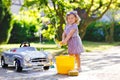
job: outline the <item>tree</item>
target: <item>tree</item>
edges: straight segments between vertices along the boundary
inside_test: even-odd
[[[86,0],[83,0],[85,1],[80,3],[83,4],[84,4],[85,7],[83,8],[81,7],[82,5],[79,7],[74,10],[78,10],[77,11],[82,20],[81,21],[80,27],[79,30],[81,37],[82,38],[83,38],[86,32],[86,28],[87,28],[89,24],[95,21],[101,19],[99,18],[103,18],[102,17],[107,11],[110,7],[110,4],[111,6],[114,1],[115,0],[105,0],[107,1],[101,0],[92,0],[87,4]],[[76,2],[78,1],[76,0],[75,0]]]
[[[57,32],[56,38],[59,40],[61,40],[61,37],[63,30],[64,25],[62,24],[65,24],[65,16],[66,12],[71,10],[75,10],[77,11],[79,16],[80,16],[81,20],[79,27],[79,31],[81,38],[83,38],[86,32],[86,29],[90,23],[99,19],[103,16],[110,7],[110,6],[115,4],[118,2],[115,0],[88,0],[90,1],[86,0],[35,0],[33,1],[29,0],[25,0],[25,2],[28,2],[24,5],[31,6],[31,5],[34,6],[38,7],[38,9],[40,9],[44,8],[44,9],[45,14],[48,14],[55,15],[57,19],[57,22],[58,26],[56,28],[56,34]],[[52,6],[49,5],[53,4],[52,5]],[[49,11],[46,11],[47,10]]]
[[[29,41],[30,42],[38,40],[37,39],[37,35],[34,35],[37,33],[37,29],[39,29],[38,23],[37,19],[38,19],[40,14],[39,13],[37,10],[38,9],[35,9],[31,10],[21,11],[20,10],[19,15],[13,15],[13,19],[12,22],[13,28],[11,32],[11,36],[9,40],[9,43],[19,43],[25,41]],[[39,41],[39,38],[38,39]]]
[[[5,43],[7,43],[9,39],[11,30],[12,29],[11,22],[12,19],[10,11],[11,0],[0,0],[0,44]]]
[[[117,10],[115,9],[113,10],[109,10],[106,14],[108,17],[110,21],[109,20],[109,24],[110,25],[106,26],[106,36],[105,40],[106,42],[110,42],[110,43],[114,41],[114,32],[115,18],[116,13],[117,15]]]
[[[110,42],[110,43],[114,41],[114,31],[115,23],[118,22],[118,18],[120,18],[118,14],[119,14],[119,8],[118,4],[114,4],[116,5],[112,5],[112,6],[105,14],[105,15],[109,20],[105,23],[107,24],[105,29],[106,33],[106,37],[105,40],[106,42]],[[109,24],[108,25],[108,23],[109,23]]]

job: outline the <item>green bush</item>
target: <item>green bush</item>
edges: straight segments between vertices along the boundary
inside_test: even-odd
[[[120,41],[120,24],[116,23],[115,25],[114,34],[114,40],[116,41]]]
[[[0,44],[5,43],[7,43],[9,39],[11,30],[12,28],[12,24],[11,23],[12,19],[10,11],[10,3],[12,2],[4,0],[0,0]],[[7,4],[7,5],[6,6],[6,4]],[[9,5],[8,6],[8,4],[9,4]]]
[[[86,31],[86,36],[85,34],[84,40],[91,41],[105,41],[105,35],[104,28],[101,26],[97,26],[97,24],[96,26],[97,22],[93,22],[93,23],[89,25]]]
[[[26,41],[32,42],[36,40],[36,39],[40,39],[36,37],[35,34],[37,32],[36,25],[35,24],[31,22],[27,22],[23,20],[18,21],[20,20],[14,20],[13,27],[13,31],[12,29],[11,36],[9,42],[10,43],[20,43]]]
[[[109,33],[110,31],[109,32],[110,23],[100,22],[94,22],[92,23],[88,26],[88,27],[86,31],[86,36],[85,34],[84,40],[91,41],[105,41],[106,34]],[[115,23],[114,28],[114,41],[120,41],[120,24],[119,23]],[[105,32],[107,31],[107,33]],[[107,29],[107,30],[106,30],[106,29]]]

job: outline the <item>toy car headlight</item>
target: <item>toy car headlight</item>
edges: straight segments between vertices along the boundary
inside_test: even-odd
[[[54,57],[50,54],[48,54],[48,59],[52,60],[51,59]]]
[[[24,57],[25,61],[28,61],[26,62],[30,61],[30,57],[29,56],[26,56]]]

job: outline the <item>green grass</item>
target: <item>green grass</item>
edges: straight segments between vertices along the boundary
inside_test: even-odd
[[[54,43],[50,44],[52,43],[41,43],[43,44],[39,43],[32,43],[30,44],[32,47],[36,47],[38,50],[42,50],[40,49],[47,51],[48,51],[54,54],[55,53],[57,53],[63,51],[65,50],[62,48],[58,48],[56,44]],[[20,44],[4,44],[0,45],[0,55],[1,53],[2,52],[9,49],[14,48],[19,48]]]
[[[120,42],[109,43],[101,42],[95,42],[83,41],[83,45],[86,52],[97,51],[102,51],[110,48],[114,46],[120,45]],[[38,50],[43,49],[43,50],[51,52],[52,54],[56,54],[67,53],[67,49],[62,48],[58,48],[56,44],[52,42],[53,43],[42,43],[44,44],[38,43],[31,43],[31,46],[36,47]],[[19,48],[19,45],[21,44],[4,44],[0,45],[0,53],[6,50],[13,48]]]
[[[83,41],[84,47],[87,52],[96,51],[102,51],[110,48],[116,46],[120,45],[120,42],[107,43],[105,42],[95,42]]]

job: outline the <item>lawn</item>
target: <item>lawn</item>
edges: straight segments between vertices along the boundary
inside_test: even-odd
[[[120,42],[109,43],[101,42],[95,42],[83,41],[83,45],[86,52],[97,51],[101,51],[105,50],[114,46],[120,45]],[[43,44],[39,43],[31,43],[31,46],[35,47],[39,50],[42,49],[46,51],[48,51],[55,55],[58,54],[67,53],[67,49],[56,47],[58,46],[54,43],[41,43]],[[1,45],[0,46],[0,53],[11,48],[19,48],[19,45],[21,44],[3,44]]]
[[[102,51],[110,48],[116,46],[120,45],[120,42],[107,43],[105,42],[95,42],[83,41],[83,43],[84,47],[87,52],[96,51]]]

